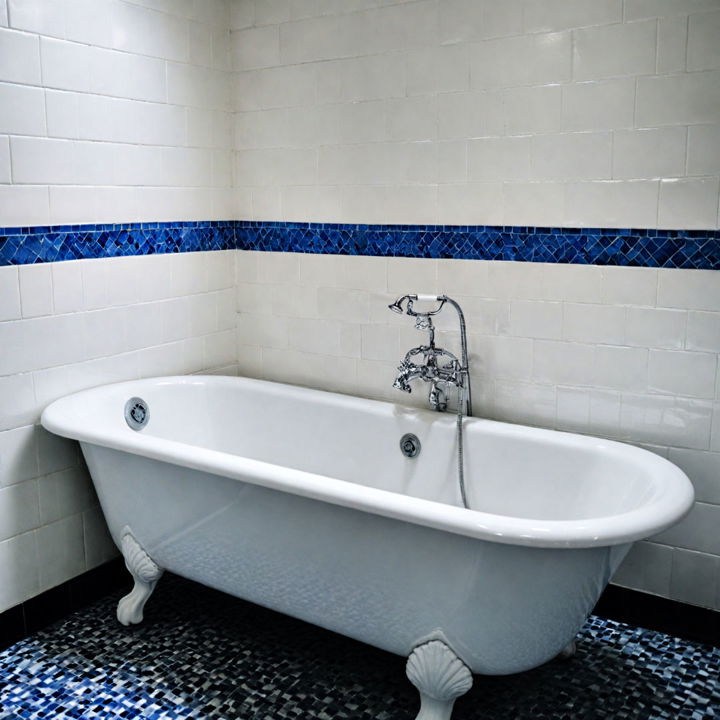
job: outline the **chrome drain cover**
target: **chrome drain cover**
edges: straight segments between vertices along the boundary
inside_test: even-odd
[[[124,413],[125,419],[129,427],[136,431],[140,430],[149,422],[149,408],[147,404],[142,398],[136,397],[132,397],[125,403]]]
[[[413,458],[419,454],[421,449],[421,444],[419,438],[415,435],[411,433],[406,433],[400,440],[400,448],[402,452],[406,457]]]

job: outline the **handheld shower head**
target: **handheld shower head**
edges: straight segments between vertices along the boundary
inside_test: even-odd
[[[415,317],[421,316],[425,318],[438,314],[442,309],[447,299],[445,295],[419,294],[407,294],[400,297],[393,303],[387,306],[389,309],[398,314],[406,314]],[[414,301],[425,302],[432,302],[439,301],[440,305],[431,311],[419,312],[414,310]],[[407,304],[403,308],[403,303]]]
[[[393,303],[387,306],[393,312],[400,314],[404,314],[405,310],[402,305],[403,302],[411,299],[411,295],[405,295],[400,297]]]

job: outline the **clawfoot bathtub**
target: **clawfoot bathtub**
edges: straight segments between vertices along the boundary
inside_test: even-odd
[[[510,674],[548,662],[570,644],[633,541],[657,533],[683,517],[693,502],[692,486],[680,470],[655,454],[615,442],[473,418],[465,419],[465,458],[470,510],[461,507],[456,472],[454,417],[391,404],[244,378],[194,376],[150,379],[100,387],[57,400],[44,411],[41,422],[49,431],[80,441],[112,535],[136,583],[131,593],[120,601],[117,618],[124,624],[137,623],[163,569],[409,658],[406,673],[421,695],[421,720],[448,720],[455,698],[470,689],[473,673]],[[404,457],[398,443],[406,432],[418,436],[422,451],[414,458]]]

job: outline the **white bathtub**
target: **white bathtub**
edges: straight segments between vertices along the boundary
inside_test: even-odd
[[[605,440],[472,418],[465,420],[465,467],[471,511],[461,507],[456,473],[455,416],[251,379],[197,376],[150,379],[99,387],[58,400],[44,411],[41,422],[49,431],[80,441],[111,532],[137,582],[118,612],[125,624],[142,620],[142,608],[163,568],[234,595],[410,658],[408,672],[424,698],[420,717],[449,718],[452,698],[469,688],[469,673],[504,674],[526,670],[550,660],[571,642],[633,541],[655,534],[682,518],[693,502],[693,490],[686,476],[671,463],[647,451]],[[131,430],[124,420],[124,403],[136,395],[149,405],[149,423],[140,431]],[[420,438],[423,451],[412,460],[400,453],[399,438],[410,431]]]

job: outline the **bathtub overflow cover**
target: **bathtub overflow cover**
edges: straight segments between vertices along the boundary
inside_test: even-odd
[[[149,419],[149,408],[146,402],[142,399],[138,397],[132,397],[126,402],[124,410],[125,420],[130,428],[137,431],[141,430],[147,423]]]
[[[406,457],[413,458],[419,454],[421,449],[421,445],[420,441],[416,435],[408,433],[403,435],[400,441],[400,447],[402,452]]]

